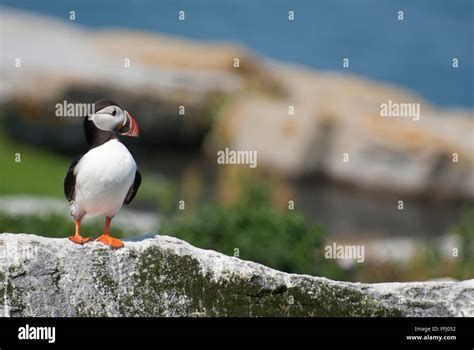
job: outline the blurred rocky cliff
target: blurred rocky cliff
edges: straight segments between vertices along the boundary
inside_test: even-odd
[[[300,178],[317,174],[361,189],[446,198],[474,199],[474,120],[472,110],[446,110],[437,107],[404,89],[346,74],[313,71],[300,67],[267,60],[237,45],[227,44],[201,43],[149,33],[117,30],[90,31],[73,24],[2,8],[2,32],[0,106],[2,123],[9,135],[20,141],[72,153],[82,147],[83,139],[80,118],[55,118],[55,104],[64,102],[91,102],[105,97],[117,100],[139,120],[142,131],[140,144],[133,145],[138,152],[149,153],[158,148],[179,149],[199,149],[211,159],[223,148],[258,150],[258,168],[272,169],[288,178]],[[421,103],[421,120],[409,118],[381,118],[380,105],[389,101],[404,103]]]

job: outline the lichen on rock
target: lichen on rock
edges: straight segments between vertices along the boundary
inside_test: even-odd
[[[284,273],[255,263],[224,255],[213,251],[196,248],[179,239],[163,236],[126,243],[125,248],[114,251],[96,242],[81,246],[76,245],[65,239],[55,239],[26,234],[13,234],[5,233],[0,235],[0,293],[2,297],[0,312],[1,316],[93,316],[318,316],[474,316],[474,280],[459,282],[427,282],[366,284],[334,281],[319,277]]]

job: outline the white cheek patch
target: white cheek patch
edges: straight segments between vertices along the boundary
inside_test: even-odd
[[[95,114],[88,118],[93,121],[96,127],[102,130],[107,131],[114,131],[119,122],[119,118],[116,118],[108,114]]]

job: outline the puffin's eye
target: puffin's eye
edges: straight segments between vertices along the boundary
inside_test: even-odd
[[[115,108],[111,114],[112,116],[116,116],[116,110]]]

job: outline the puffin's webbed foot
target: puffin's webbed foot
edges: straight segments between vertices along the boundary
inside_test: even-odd
[[[80,234],[80,226],[81,222],[80,220],[76,220],[75,225],[76,223],[76,229],[75,234],[74,236],[70,236],[69,239],[70,240],[73,242],[81,245],[88,242],[92,240],[92,238],[88,237],[82,237]]]
[[[109,246],[112,248],[117,249],[124,247],[124,244],[120,239],[114,238],[107,234],[104,234],[100,236],[95,240]]]
[[[93,239],[89,237],[83,237],[79,235],[73,235],[75,236],[70,236],[69,239],[70,240],[75,243],[83,245],[82,244],[89,242]]]
[[[105,227],[104,230],[104,234],[98,237],[96,240],[115,249],[118,249],[124,247],[124,243],[119,239],[111,237],[110,235],[110,231],[111,217],[106,217]]]

